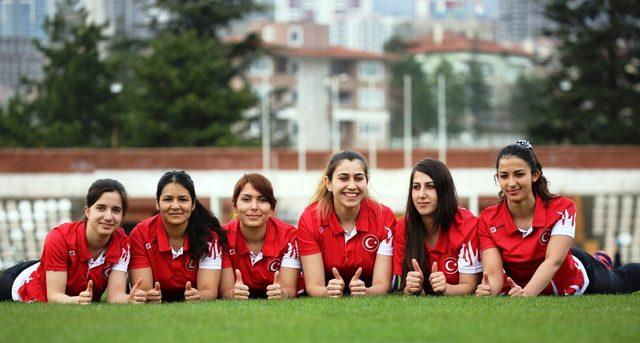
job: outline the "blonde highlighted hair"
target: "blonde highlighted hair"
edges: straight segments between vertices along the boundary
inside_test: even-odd
[[[356,160],[361,163],[367,182],[369,181],[369,168],[365,157],[360,153],[350,150],[344,150],[334,154],[323,171],[323,175],[319,182],[316,190],[311,200],[311,204],[317,202],[316,213],[320,220],[328,219],[329,215],[334,209],[333,197],[332,193],[327,190],[325,182],[325,177],[331,181],[338,165],[344,160],[352,161]],[[367,191],[365,195],[366,200],[370,198]]]

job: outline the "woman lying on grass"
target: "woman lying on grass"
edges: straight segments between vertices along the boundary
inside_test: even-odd
[[[107,290],[107,303],[135,303],[144,302],[144,292],[139,290],[140,280],[134,285],[130,294],[126,294],[126,273],[129,261],[129,245],[127,236],[120,226],[127,210],[128,200],[124,187],[117,181],[109,179],[99,179],[90,186],[86,199],[87,204],[84,209],[85,220],[62,224],[50,231],[45,240],[41,260],[21,262],[4,272],[0,278],[0,300],[11,300],[25,302],[41,302],[87,304],[100,301],[103,292]]]
[[[394,281],[405,294],[469,295],[474,292],[478,283],[482,267],[479,261],[479,245],[476,227],[477,219],[470,211],[459,207],[454,182],[448,169],[442,162],[430,159],[426,159],[419,162],[413,169],[411,175],[405,216],[397,223],[394,241]]]
[[[550,193],[547,181],[542,172],[542,166],[528,141],[519,141],[504,148],[499,152],[496,162],[497,178],[500,188],[501,202],[484,210],[480,216],[478,225],[482,255],[482,263],[485,271],[482,283],[477,287],[476,294],[480,296],[499,294],[503,288],[503,268],[507,275],[508,296],[577,295],[588,293],[630,293],[640,289],[640,263],[627,264],[615,270],[581,250],[572,246],[575,233],[576,206],[570,199]]]
[[[296,295],[301,266],[297,246],[297,230],[292,226],[273,216],[276,205],[276,199],[270,181],[262,175],[255,173],[243,175],[235,185],[232,200],[234,210],[238,217],[222,227],[228,237],[228,246],[223,257],[223,265],[221,285],[221,294],[224,298],[244,300],[251,298],[260,298],[277,299],[294,298]]]
[[[397,221],[390,209],[369,198],[367,192],[369,177],[369,169],[363,156],[357,152],[346,150],[334,154],[327,166],[311,204],[304,211],[299,220],[298,238],[307,294],[314,297],[341,297],[348,294],[352,296],[364,296],[386,294],[389,290],[391,281],[393,248],[392,243],[392,231]]]
[[[154,303],[165,301],[190,301],[209,300],[217,298],[222,264],[222,246],[226,241],[218,220],[196,197],[194,184],[190,176],[183,171],[172,171],[164,174],[158,182],[156,196],[158,214],[139,223],[130,234],[132,257],[129,271],[131,280],[142,279],[141,289],[146,290],[146,301]]]

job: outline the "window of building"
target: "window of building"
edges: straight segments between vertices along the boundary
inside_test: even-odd
[[[364,88],[358,90],[358,107],[365,109],[374,110],[378,110],[384,108],[384,93],[381,89],[377,88]]]
[[[299,26],[293,26],[288,29],[287,34],[287,45],[297,47],[302,46],[303,42],[303,32],[301,27]]]
[[[350,62],[346,60],[336,60],[331,62],[331,75],[336,75],[345,74],[350,75],[351,66],[351,62]]]
[[[348,91],[342,91],[342,89],[339,93],[339,98],[338,100],[340,105],[344,105],[344,106],[348,105],[352,105],[353,101],[353,96],[352,92]]]
[[[382,63],[378,62],[369,61],[365,62],[360,62],[358,65],[358,78],[362,80],[367,80],[374,81],[381,80],[384,76],[384,69]]]
[[[275,72],[278,73],[286,73],[287,71],[287,66],[288,62],[286,57],[276,57],[275,60]]]
[[[358,134],[359,136],[368,137],[375,137],[377,138],[381,137],[382,133],[382,127],[381,123],[373,122],[359,122],[358,125]]]
[[[263,56],[255,60],[251,65],[249,69],[249,74],[255,76],[269,76],[272,72],[272,61],[270,57]]]

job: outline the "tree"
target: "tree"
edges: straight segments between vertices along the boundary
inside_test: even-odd
[[[37,49],[44,55],[46,62],[43,68],[43,80],[24,80],[22,94],[18,93],[9,103],[2,115],[3,126],[7,131],[7,135],[1,139],[3,144],[17,146],[93,146],[100,147],[109,145],[111,127],[113,123],[110,115],[114,96],[109,92],[113,74],[99,56],[98,45],[106,39],[102,34],[103,26],[86,23],[87,13],[77,5],[76,0],[67,0],[58,4],[56,15],[45,20],[44,26],[48,36],[48,42],[35,42]]]
[[[474,119],[474,131],[479,134],[486,133],[491,130],[490,116],[492,108],[491,104],[492,90],[490,86],[487,82],[483,73],[481,64],[477,61],[474,55],[468,64],[469,70],[467,75],[468,93],[468,106]]]
[[[398,137],[403,137],[404,117],[404,75],[411,75],[412,125],[412,134],[415,135],[426,131],[435,125],[435,107],[433,99],[433,92],[421,67],[411,55],[401,55],[398,61],[394,62],[390,65],[391,78],[389,90],[390,110],[393,120],[391,120],[391,131],[393,136]]]
[[[158,0],[155,5],[163,12],[168,14],[168,20],[154,22],[155,37],[149,42],[148,48],[133,68],[135,76],[130,85],[125,85],[125,97],[129,100],[128,123],[123,129],[123,145],[140,146],[187,146],[236,145],[242,143],[241,137],[234,132],[233,127],[243,119],[242,114],[257,103],[247,83],[242,77],[243,72],[260,51],[258,38],[254,34],[238,42],[222,41],[218,32],[232,21],[252,11],[262,9],[252,1],[194,0],[186,2],[175,0]]]
[[[584,144],[640,144],[640,58],[640,6],[634,1],[610,0],[596,0],[570,1],[554,0],[548,2],[545,8],[545,15],[554,23],[544,33],[556,40],[558,45],[557,60],[552,62],[560,65],[549,77],[549,87],[553,106],[557,111],[546,113],[555,117],[542,117],[537,126],[538,133],[549,143],[558,142]]]
[[[437,99],[437,81],[439,75],[443,75],[445,80],[445,97],[447,124],[447,132],[454,133],[458,133],[464,129],[464,115],[466,99],[465,94],[465,76],[455,71],[451,63],[445,59],[442,59],[432,75],[429,78],[431,87]],[[437,109],[435,115],[437,128]]]

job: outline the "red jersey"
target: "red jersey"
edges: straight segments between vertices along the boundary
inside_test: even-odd
[[[541,199],[537,196],[532,227],[527,230],[520,230],[514,223],[505,201],[485,209],[480,215],[478,226],[481,251],[491,248],[497,248],[500,252],[506,274],[512,278],[515,283],[524,288],[545,258],[548,243],[552,235],[560,234],[573,237],[575,233],[575,218],[576,208],[572,201],[564,197],[553,198],[546,207]],[[588,279],[582,263],[571,255],[570,250],[562,264],[552,279],[550,284],[540,293],[546,295],[559,295],[582,294],[588,285]]]
[[[71,296],[76,296],[87,288],[88,281],[93,280],[93,301],[99,301],[107,287],[109,275],[112,270],[117,270],[126,272],[129,261],[129,241],[123,229],[119,228],[111,234],[111,238],[102,254],[94,260],[91,255],[86,236],[86,225],[84,221],[65,223],[51,230],[46,237],[39,265],[18,289],[20,300],[26,302],[47,302],[46,271],[67,271],[65,294]]]
[[[325,272],[325,281],[333,279],[332,268],[336,268],[347,284],[359,267],[363,267],[361,278],[365,283],[367,287],[371,287],[374,266],[377,255],[393,256],[393,230],[397,220],[389,208],[370,200],[366,199],[361,202],[360,209],[356,222],[355,228],[350,235],[346,234],[333,210],[328,217],[321,220],[316,211],[317,203],[313,203],[305,209],[299,220],[298,229],[298,242],[301,256],[306,256],[321,253]]]
[[[160,215],[158,214],[137,224],[130,234],[131,248],[131,258],[130,269],[151,268],[153,275],[153,282],[157,281],[161,284],[162,299],[168,301],[183,300],[186,282],[190,281],[193,287],[197,288],[197,275],[199,268],[208,269],[221,269],[222,253],[218,238],[214,231],[212,241],[208,242],[209,250],[207,254],[199,260],[192,260],[189,254],[189,238],[185,235],[183,246],[179,251],[174,251],[169,243],[169,239]]]
[[[247,245],[241,230],[239,220],[236,219],[224,225],[223,229],[227,233],[228,247],[223,255],[223,269],[228,268],[239,269],[241,273],[244,284],[248,286],[251,298],[266,298],[266,287],[274,282],[274,273],[282,267],[301,269],[297,243],[297,230],[292,226],[277,218],[270,217],[267,222],[266,232],[261,252],[253,256]]]
[[[421,266],[426,279],[430,272],[433,261],[437,262],[439,271],[442,271],[448,284],[455,285],[459,283],[459,273],[468,274],[482,273],[482,266],[479,259],[479,242],[477,230],[477,218],[469,211],[463,208],[459,208],[446,234],[439,234],[435,245],[432,249],[425,244],[427,260],[424,266]],[[394,239],[394,270],[393,274],[403,276],[403,267],[405,255],[405,246],[406,236],[405,217],[397,223]],[[424,285],[428,287],[428,282]]]

